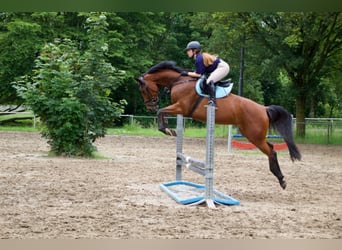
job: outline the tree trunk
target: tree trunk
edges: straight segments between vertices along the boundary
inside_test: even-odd
[[[310,102],[310,110],[308,118],[309,117],[310,118],[314,118],[315,116],[315,110],[314,99],[313,98],[309,98],[311,99]]]
[[[245,65],[244,67],[245,53],[245,39],[246,41],[245,32],[241,38],[241,40],[242,44],[240,50],[240,74],[239,78],[238,93],[239,96],[243,96],[243,91],[244,75],[244,71]]]
[[[298,95],[296,99],[296,136],[304,138],[305,136],[305,95],[301,94],[302,95]]]

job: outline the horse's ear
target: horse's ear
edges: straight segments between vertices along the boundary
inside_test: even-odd
[[[140,77],[136,77],[135,80],[141,85],[145,84],[144,83],[143,77],[141,75]]]

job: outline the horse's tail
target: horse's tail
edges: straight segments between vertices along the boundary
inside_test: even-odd
[[[267,107],[266,111],[269,118],[270,125],[278,131],[285,141],[288,147],[290,155],[290,157],[292,161],[297,160],[301,160],[301,154],[294,141],[292,133],[292,119],[291,115],[287,110],[280,106],[275,105],[271,105]]]

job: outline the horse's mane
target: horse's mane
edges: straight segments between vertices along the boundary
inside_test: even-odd
[[[147,73],[154,73],[161,70],[168,69],[173,70],[179,73],[181,73],[184,69],[181,68],[176,65],[176,62],[172,61],[163,61],[158,64],[150,68]]]

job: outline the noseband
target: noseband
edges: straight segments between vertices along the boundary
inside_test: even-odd
[[[158,91],[156,91],[150,88],[146,83],[144,79],[144,76],[140,76],[142,77],[139,77],[141,90],[145,90],[144,91],[147,95],[147,99],[143,101],[146,105],[154,107],[154,108],[158,106],[159,101],[159,97],[158,94],[156,95],[153,94],[156,93],[158,93]]]

